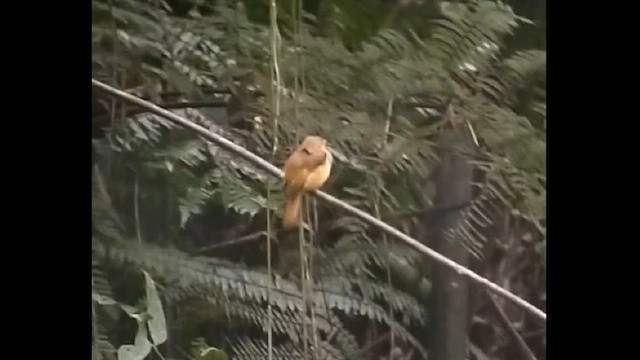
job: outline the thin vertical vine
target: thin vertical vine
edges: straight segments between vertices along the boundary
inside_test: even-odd
[[[271,47],[270,77],[271,91],[271,104],[274,128],[273,141],[271,156],[275,157],[278,145],[278,121],[280,110],[280,76],[278,64],[278,36],[277,13],[276,0],[271,0],[270,5]],[[267,283],[268,323],[268,360],[273,360],[273,312],[271,300],[272,282],[273,278],[272,263],[272,246],[271,241],[272,237],[271,224],[271,211],[267,207],[267,263],[268,279]],[[267,203],[271,202],[271,186],[267,183]]]
[[[312,273],[313,265],[313,254],[315,235],[317,231],[317,218],[315,223],[312,222],[312,217],[310,213],[309,199],[316,199],[307,196],[305,203],[306,213],[306,217],[310,225],[311,230],[309,237],[309,242],[307,245],[307,256],[305,260],[306,270],[306,278],[304,279],[307,289],[315,290],[313,286],[314,282]],[[313,347],[312,356],[314,360],[317,359],[317,352],[319,347],[318,343],[317,330],[315,319],[315,304],[310,304],[311,327],[313,343]],[[316,214],[315,202],[313,202],[313,206],[314,214]]]
[[[302,289],[303,303],[302,325],[303,339],[302,337],[303,345],[303,358],[307,360],[308,348],[308,337],[307,320],[308,298],[308,288],[306,279],[305,262],[305,244],[303,222],[303,218],[301,215],[299,218],[298,231],[299,248],[300,258],[300,272],[301,276],[300,280]]]
[[[273,278],[272,271],[271,236],[271,210],[267,207],[267,270],[268,273],[267,290],[268,324],[268,360],[272,360],[273,347],[272,330],[273,322],[273,318],[271,298],[272,278]],[[271,185],[267,183],[267,203],[270,203]]]
[[[298,74],[300,62],[299,49],[300,51],[299,32],[299,18],[292,16],[294,19],[293,24],[294,64],[293,70],[294,76],[294,94],[293,98],[294,102],[294,119],[296,124],[298,122],[299,106],[298,96],[299,92],[299,74]],[[295,1],[292,1],[292,15],[296,14],[296,4],[300,4],[302,2],[299,0]],[[296,143],[300,142],[299,141],[299,132],[300,131],[296,130]],[[299,11],[299,5],[298,8]]]
[[[309,315],[311,322],[311,335],[313,339],[313,347],[311,352],[313,360],[317,358],[318,344],[314,309],[316,307],[309,303],[313,289],[313,282],[311,272],[311,264],[313,240],[315,229],[312,219],[309,215],[309,197],[306,195],[304,200],[306,212],[306,218],[311,230],[309,236],[309,242],[305,240],[302,216],[300,217],[299,230],[299,242],[300,260],[301,282],[304,306],[303,323],[303,344],[304,358],[307,359],[309,337],[307,320]],[[301,47],[300,39],[302,20],[302,0],[297,0],[292,2],[294,65],[294,93],[293,97],[294,103],[294,119],[297,124],[299,116],[300,73],[302,68],[300,55]],[[296,130],[296,142],[299,138],[299,134]]]
[[[275,156],[278,146],[278,123],[280,111],[280,92],[281,94],[280,72],[278,64],[278,44],[280,37],[277,21],[277,7],[276,0],[271,0],[270,5],[271,47],[271,62],[270,66],[271,80],[271,93],[274,128],[272,156]]]
[[[388,237],[383,233],[383,240],[387,255],[386,264],[386,272],[388,285],[391,290],[392,288],[392,284],[390,266],[391,257],[392,251]],[[384,143],[386,147],[388,140],[388,135],[390,131],[391,117],[392,119],[394,100],[392,97],[388,103],[387,112],[387,117],[385,126]],[[389,359],[392,359],[393,351],[395,347],[395,329],[391,326],[390,332],[390,336]],[[380,193],[378,190],[378,198],[375,204],[376,217],[380,219],[381,217],[379,209]],[[394,323],[393,309],[391,301],[389,301],[389,315],[391,319],[391,323]]]
[[[392,250],[388,237],[383,232],[382,236],[384,248],[385,246],[386,260],[385,269],[388,286],[391,290],[392,285],[390,265]],[[383,148],[387,146],[388,138],[393,110],[394,99],[392,97],[387,104],[387,110],[385,126],[382,141]],[[374,214],[376,218],[381,219],[381,216],[379,206],[381,195],[378,184],[374,184],[372,187],[374,201]],[[395,329],[391,325],[390,331],[389,359],[393,359],[393,351],[395,347]],[[392,303],[390,301],[388,305],[388,310],[391,321],[390,324],[394,324],[394,319]]]

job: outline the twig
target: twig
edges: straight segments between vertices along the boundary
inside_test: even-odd
[[[134,207],[135,219],[136,231],[138,243],[142,242],[141,230],[140,225],[139,202],[139,179],[137,175],[135,179],[134,190]]]
[[[165,360],[165,358],[161,353],[157,347],[158,346],[154,345],[153,348],[158,356],[162,359],[160,360]]]
[[[467,120],[466,123],[473,140],[476,146],[480,146],[476,133],[470,121]]]
[[[211,101],[204,101],[182,102],[175,102],[167,103],[162,107],[174,109],[195,108],[204,108],[221,107],[225,107],[228,105],[228,101],[222,100],[215,100]]]
[[[198,86],[198,91],[206,95],[227,95],[232,93],[230,88],[214,88],[207,85]],[[163,92],[157,95],[164,98],[183,96],[187,93],[179,91],[172,91],[170,92]]]
[[[261,238],[261,236],[266,235],[268,236],[267,232],[263,231],[259,231],[254,233],[250,234],[237,238],[232,239],[218,243],[210,245],[205,246],[197,249],[194,253],[202,253],[221,248],[231,246],[240,245],[245,243],[254,241]]]
[[[392,220],[420,216],[428,215],[436,213],[443,213],[451,211],[455,211],[463,209],[471,205],[473,201],[466,201],[458,204],[442,206],[438,205],[428,207],[424,209],[401,212],[394,214],[386,216],[386,220]]]
[[[227,106],[227,102],[222,100],[215,101],[186,102],[180,102],[164,103],[157,105],[166,109],[187,109],[210,108],[222,108]],[[137,107],[125,109],[127,111],[122,113],[122,118],[130,117],[142,114],[149,111],[144,107]],[[112,118],[116,112],[112,109],[109,114],[95,116],[96,121],[103,121],[106,117]],[[116,121],[112,120],[112,125]]]
[[[395,237],[427,256],[437,263],[445,266],[479,284],[491,291],[504,297],[546,322],[546,314],[528,302],[465,267],[458,264],[421,243],[417,240],[381,221],[371,215],[348,204],[341,200],[321,191],[316,191],[316,196],[327,203],[346,212]],[[283,176],[282,171],[255,154],[225,138],[209,131],[201,126],[160,107],[98,81],[92,78],[92,85],[112,95],[134,104],[145,107],[151,112],[195,132],[224,149],[241,157],[281,180]]]
[[[524,357],[529,360],[537,360],[535,356],[532,351],[526,343],[522,337],[513,326],[511,322],[500,306],[497,302],[493,295],[494,294],[487,293],[489,301],[503,324],[511,334],[517,344],[519,349]]]
[[[362,357],[367,353],[371,351],[376,346],[382,343],[388,339],[391,335],[391,332],[386,332],[386,333],[380,336],[366,345],[362,348],[357,351],[354,355],[358,358]]]
[[[109,214],[121,229],[123,230],[126,229],[116,211],[113,211],[113,204],[111,198],[108,193],[106,185],[99,169],[98,165],[94,165],[94,173],[96,181],[97,186],[103,201],[107,204]]]
[[[543,329],[537,329],[522,335],[523,339],[526,338],[536,337],[542,335],[546,333],[546,328],[541,328]]]

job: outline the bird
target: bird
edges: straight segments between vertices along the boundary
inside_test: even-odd
[[[283,169],[284,173],[284,190],[285,200],[282,218],[282,226],[284,230],[290,230],[297,227],[300,215],[303,194],[317,190],[323,186],[329,178],[333,161],[333,157],[331,153],[327,148],[327,140],[319,136],[308,135],[291,154],[285,162]]]

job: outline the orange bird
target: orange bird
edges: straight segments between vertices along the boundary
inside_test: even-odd
[[[327,141],[321,137],[317,136],[307,136],[294,152],[290,156],[284,164],[284,183],[285,203],[283,211],[282,225],[284,229],[291,229],[296,227],[299,219],[302,200],[304,193],[317,190],[325,183],[330,175],[333,159],[331,153],[327,150],[326,145]]]

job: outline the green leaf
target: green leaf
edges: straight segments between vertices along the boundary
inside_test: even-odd
[[[150,316],[148,323],[150,334],[154,344],[157,345],[164,343],[167,339],[166,321],[164,311],[153,280],[147,272],[144,272],[146,284],[147,310]]]
[[[109,297],[102,295],[93,292],[92,297],[94,301],[101,305],[116,305],[117,303],[116,301]]]
[[[93,300],[99,304],[105,306],[117,305],[125,312],[126,312],[128,316],[134,319],[139,320],[143,319],[143,317],[140,313],[139,309],[133,306],[128,305],[120,303],[110,297],[105,295],[101,295],[94,292],[92,295]]]
[[[206,347],[208,348],[200,349],[197,353],[195,357],[198,360],[229,360],[228,356],[223,350],[212,347]]]
[[[131,317],[135,319],[139,319],[140,318],[139,311],[137,308],[129,305],[123,304],[119,304],[123,311],[124,311]]]
[[[134,345],[122,345],[118,350],[118,360],[143,360],[151,352],[152,346],[147,337],[147,331],[144,322],[138,320],[138,331],[135,340]]]
[[[203,338],[196,338],[192,343],[192,355],[195,360],[229,360],[228,356],[223,350],[207,345]]]

